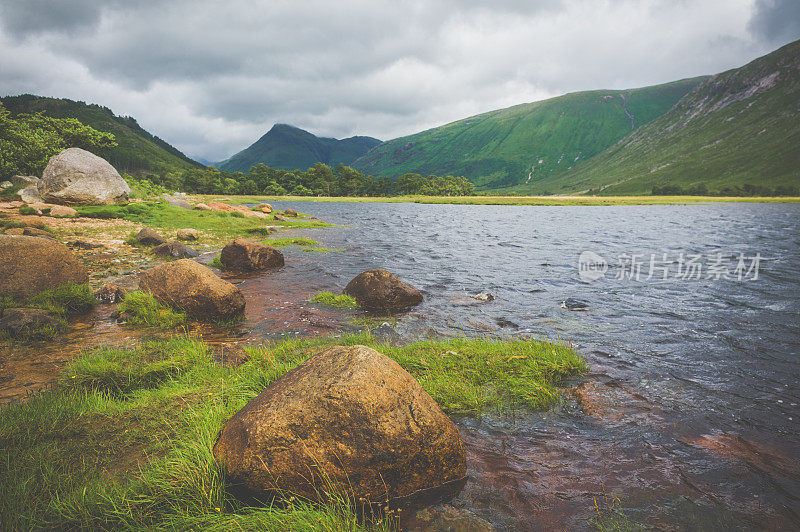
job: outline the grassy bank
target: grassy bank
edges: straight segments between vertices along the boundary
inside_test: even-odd
[[[280,507],[249,507],[226,494],[224,477],[215,464],[211,449],[223,423],[261,390],[316,351],[333,344],[366,344],[374,347],[403,365],[448,413],[476,415],[497,409],[544,408],[559,401],[558,384],[566,377],[585,370],[585,362],[568,346],[521,340],[470,340],[430,341],[392,348],[365,334],[336,339],[324,338],[287,341],[249,350],[250,360],[236,369],[215,364],[210,347],[194,339],[182,338],[141,344],[131,349],[105,348],[86,354],[68,366],[59,386],[24,403],[0,409],[0,524],[11,530],[35,528],[269,530],[388,530],[386,522],[361,524],[346,498],[338,497],[326,505],[314,506],[294,501]]]
[[[581,206],[693,204],[729,202],[750,203],[800,203],[800,197],[730,197],[708,196],[459,196],[407,196],[385,197],[320,197],[298,196],[228,196],[227,203],[235,204],[286,201],[337,202],[362,203],[368,202],[391,203],[452,204],[483,205],[520,205],[543,206]]]
[[[270,218],[247,217],[238,212],[234,213],[185,209],[161,203],[142,202],[125,205],[78,207],[79,216],[102,219],[122,219],[152,228],[168,237],[174,238],[178,229],[191,228],[201,231],[204,235],[199,243],[215,245],[223,244],[238,236],[250,237],[264,231],[266,225],[290,229],[325,227],[329,225],[323,222],[305,219],[277,220]]]

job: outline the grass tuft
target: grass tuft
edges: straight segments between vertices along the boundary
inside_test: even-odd
[[[82,314],[88,312],[97,305],[97,301],[93,292],[88,284],[84,284],[66,283],[55,288],[44,291],[30,298],[27,302],[26,306],[37,308],[42,308],[62,317],[71,315]]]
[[[321,243],[312,239],[303,237],[299,237],[293,238],[288,237],[286,238],[270,239],[265,241],[265,244],[275,247],[282,247],[291,245],[306,246],[321,246]]]
[[[127,294],[124,300],[120,303],[118,310],[128,324],[138,326],[142,326],[164,328],[172,328],[177,326],[186,322],[187,318],[185,313],[178,312],[158,302],[152,294],[138,290]]]
[[[321,291],[310,298],[310,302],[332,307],[343,309],[357,309],[361,307],[353,297],[346,294],[337,295],[331,292],[325,291]]]

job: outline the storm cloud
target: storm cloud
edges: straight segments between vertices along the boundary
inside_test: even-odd
[[[193,156],[219,161],[258,139],[275,122],[286,122],[325,136],[371,135],[386,140],[485,111],[580,90],[603,88],[631,88],[720,71],[740,65],[800,36],[800,17],[795,0],[761,0],[539,1],[367,1],[333,2],[176,0],[172,1],[138,0],[7,0],[0,4],[0,94],[28,93],[69,98],[106,105],[119,114],[135,116],[142,126]]]

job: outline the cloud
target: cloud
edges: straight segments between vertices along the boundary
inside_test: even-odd
[[[781,44],[800,38],[800,3],[796,0],[756,0],[753,15],[749,22],[748,27],[754,34],[770,43]]]
[[[346,2],[272,0],[268,1],[156,0],[10,0],[0,5],[0,94],[26,92],[88,101],[108,106],[117,113],[135,116],[142,126],[192,155],[219,161],[253,142],[276,122],[288,122],[321,135],[339,137],[361,134],[390,139],[482,112],[579,90],[636,87],[733,68],[763,54],[796,31],[786,19],[791,2],[752,0],[641,0],[494,1],[357,0]]]

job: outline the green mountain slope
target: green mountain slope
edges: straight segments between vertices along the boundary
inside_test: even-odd
[[[104,156],[117,170],[132,173],[161,173],[204,166],[189,158],[174,147],[140,127],[134,118],[117,116],[107,107],[64,99],[50,98],[27,94],[23,95],[2,97],[0,101],[12,114],[44,112],[45,115],[57,118],[75,118],[84,124],[101,131],[114,133],[118,146]]]
[[[602,188],[602,194],[647,194],[656,186],[672,185],[686,188],[704,185],[713,192],[746,184],[771,187],[800,185],[800,40],[741,67],[713,76],[701,84],[664,115],[638,130],[610,149],[557,178],[545,177],[518,188],[518,192],[539,193],[546,190],[556,194]]]
[[[220,170],[247,172],[254,165],[262,163],[273,168],[286,170],[307,169],[319,161],[332,166],[340,163],[349,165],[357,158],[382,142],[371,137],[357,136],[339,140],[332,138],[318,137],[304,130],[285,124],[276,124],[255,143],[230,158],[215,165]]]
[[[407,173],[463,175],[483,189],[495,189],[524,183],[542,176],[556,176],[611,146],[635,129],[661,115],[705,78],[693,78],[655,86],[629,90],[602,90],[573,93],[543,101],[519,105],[478,115],[412,135],[388,141],[352,163],[354,167],[367,173],[392,177]]]

